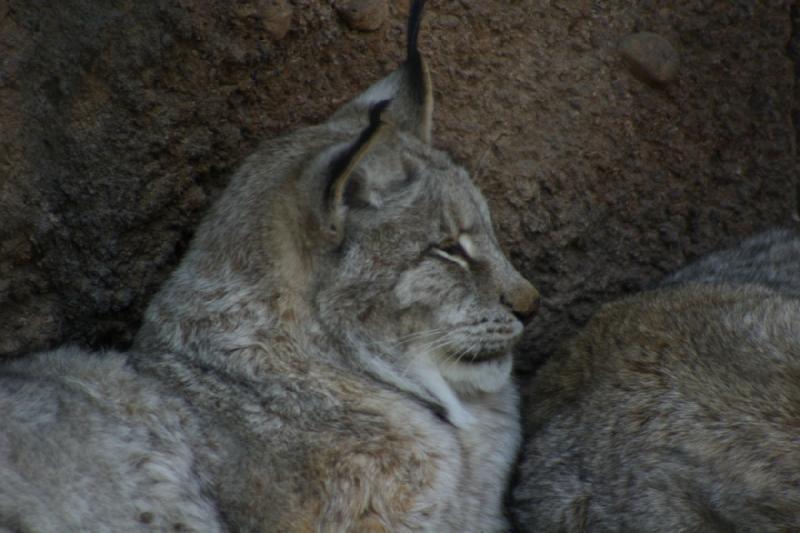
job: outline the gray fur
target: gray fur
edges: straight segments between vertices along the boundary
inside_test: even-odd
[[[0,528],[38,531],[155,529],[273,531],[502,531],[508,526],[500,504],[519,441],[517,394],[509,378],[512,348],[523,328],[517,317],[531,314],[538,295],[500,252],[485,201],[464,170],[429,145],[431,108],[430,83],[425,62],[417,58],[336,112],[328,122],[270,141],[246,161],[198,230],[185,259],[150,304],[130,355],[109,354],[102,358],[72,350],[37,356],[0,367]],[[373,136],[364,137],[369,109],[387,98],[392,100]],[[341,195],[325,195],[332,178]],[[332,164],[353,153],[349,166]],[[331,168],[347,168],[331,177]]]
[[[800,238],[795,230],[775,230],[746,241],[739,247],[714,254],[666,279],[663,288],[606,305],[581,333],[539,371],[525,412],[530,436],[523,454],[519,483],[513,494],[515,517],[523,531],[773,532],[800,531],[800,304],[797,281],[800,277]]]
[[[90,355],[73,348],[63,349],[3,364],[0,378],[0,530],[43,532],[68,531],[142,531],[157,530],[220,531],[218,512],[207,492],[208,480],[196,469],[197,449],[191,439],[201,431],[185,402],[163,393],[158,382],[137,375],[121,354]],[[206,446],[201,453],[212,453]]]
[[[670,286],[692,282],[720,284],[725,283],[741,285],[746,284],[754,284],[775,290],[785,296],[800,297],[800,230],[796,227],[790,227],[770,230],[748,239],[738,246],[712,254],[684,268],[662,281],[661,286]]]

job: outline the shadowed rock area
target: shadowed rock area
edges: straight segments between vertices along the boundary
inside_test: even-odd
[[[799,3],[795,2],[680,2],[580,1],[559,3],[461,0],[429,2],[420,42],[431,63],[437,95],[434,141],[470,169],[490,202],[501,238],[514,263],[543,293],[542,307],[523,344],[520,367],[523,372],[584,323],[599,304],[647,285],[695,256],[796,216],[796,154]],[[64,343],[126,347],[150,296],[180,259],[195,226],[239,162],[262,140],[322,119],[402,60],[405,2],[284,0],[147,2],[68,0],[57,2],[0,0],[0,354],[9,356]]]

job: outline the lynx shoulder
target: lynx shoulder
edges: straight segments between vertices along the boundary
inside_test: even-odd
[[[96,393],[106,368],[88,356],[58,357],[65,371],[34,385],[43,355],[0,374],[14,406],[15,430],[28,440],[0,436],[0,473],[29,480],[12,491],[0,482],[0,526],[51,529],[135,529],[174,523],[188,529],[363,531],[501,531],[508,527],[500,505],[519,440],[516,392],[510,380],[511,350],[536,304],[537,292],[512,266],[499,248],[485,201],[464,170],[431,146],[432,94],[429,70],[416,45],[423,2],[415,1],[410,11],[407,60],[400,68],[339,109],[328,121],[268,142],[246,160],[198,230],[184,260],[150,304],[130,355],[110,358],[119,379]],[[55,413],[34,428],[23,422],[55,394],[61,403],[86,406]],[[37,459],[60,466],[49,476],[29,469]],[[119,482],[95,491],[91,485],[98,474]],[[22,449],[20,442],[35,443],[34,432],[53,444]],[[58,449],[64,447],[80,448],[79,455]],[[97,373],[77,369],[99,364]]]
[[[525,413],[530,419],[518,485],[514,491],[514,514],[525,531],[794,531],[800,529],[800,449],[797,445],[800,431],[800,300],[796,299],[800,267],[800,234],[792,229],[761,234],[738,247],[709,256],[666,279],[662,287],[603,307],[580,334],[540,370]]]

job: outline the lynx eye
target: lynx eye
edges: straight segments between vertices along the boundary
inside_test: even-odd
[[[460,239],[458,240],[448,240],[432,247],[433,253],[442,258],[457,264],[466,270],[469,270],[469,264],[470,256],[468,252],[462,244]]]

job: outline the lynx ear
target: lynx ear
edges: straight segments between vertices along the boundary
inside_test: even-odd
[[[355,141],[333,155],[327,166],[327,179],[324,194],[324,200],[328,226],[326,231],[337,243],[341,241],[347,210],[345,195],[355,168],[379,138],[386,126],[383,117],[391,103],[388,99],[376,103],[369,109],[369,125],[363,130]]]
[[[431,79],[428,67],[418,48],[418,37],[425,0],[414,0],[410,9],[407,28],[407,55],[405,63],[396,71],[373,85],[333,115],[334,120],[355,114],[362,114],[379,102],[387,100],[391,101],[387,111],[393,123],[400,129],[414,133],[424,142],[429,143],[431,139],[433,100]]]

